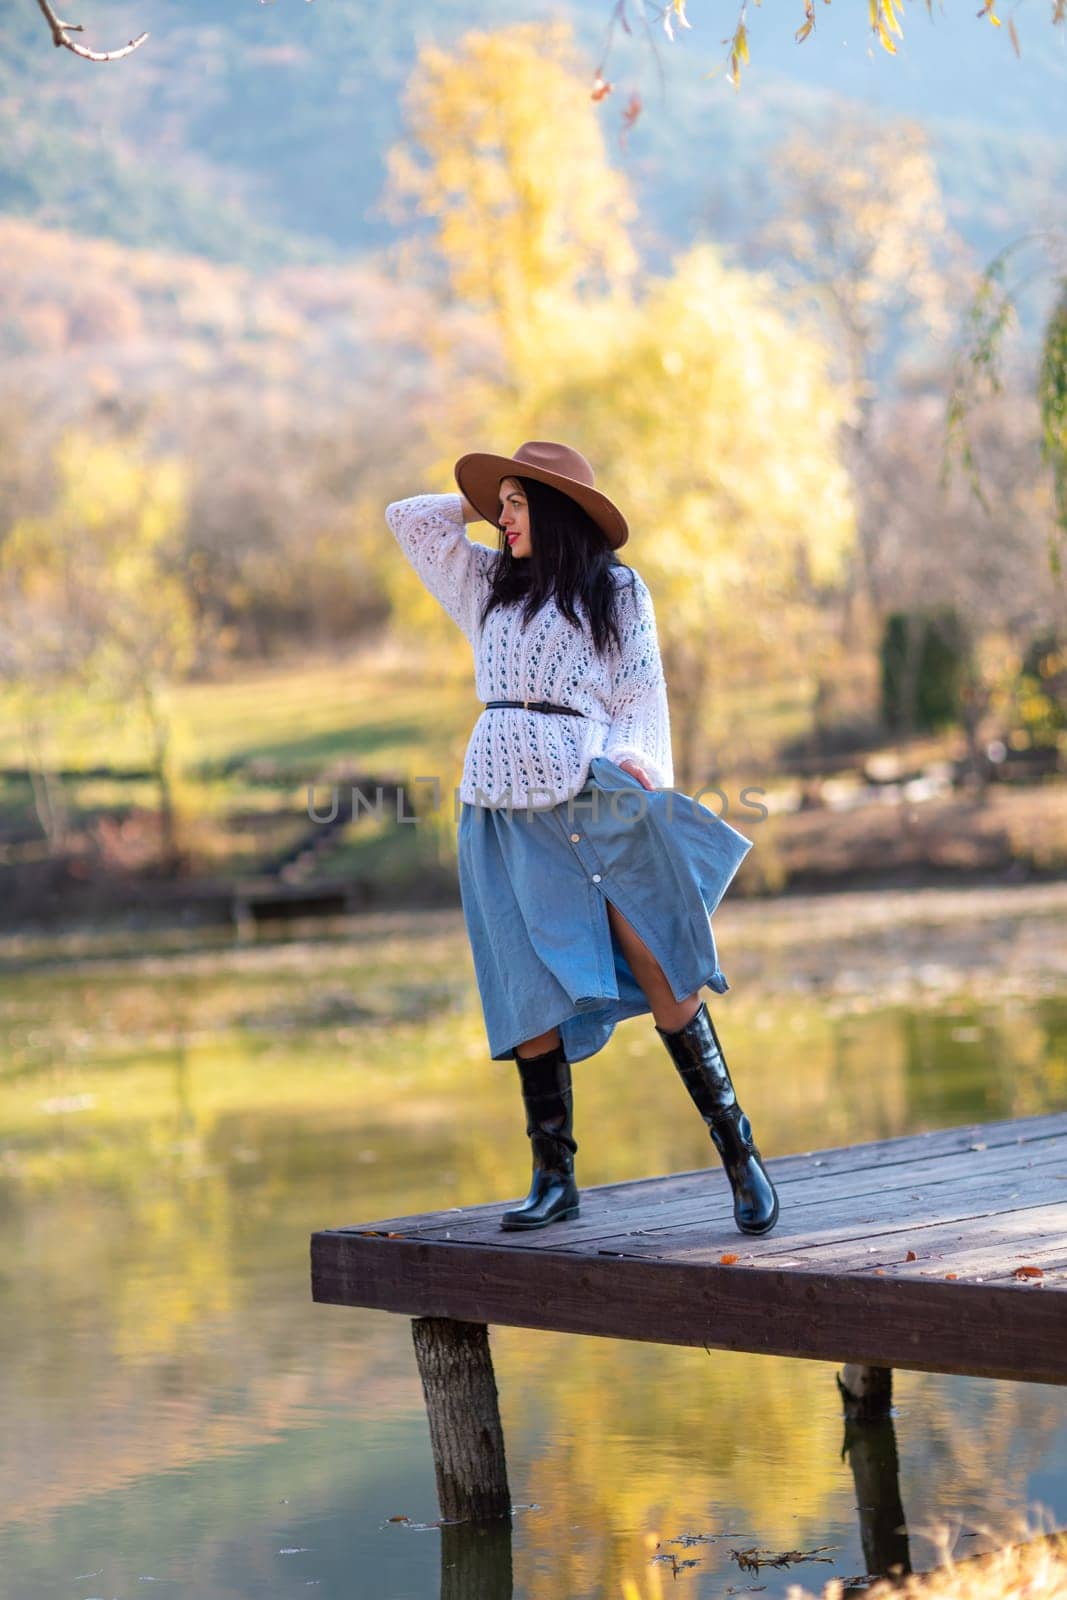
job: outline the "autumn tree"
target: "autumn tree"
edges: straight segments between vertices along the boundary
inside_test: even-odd
[[[728,689],[741,672],[796,675],[798,653],[818,654],[813,616],[819,591],[837,581],[852,537],[852,503],[837,444],[845,400],[827,371],[828,352],[814,336],[798,332],[776,308],[774,283],[725,266],[711,247],[697,248],[677,261],[673,275],[640,284],[625,220],[634,212],[623,178],[612,170],[588,107],[574,124],[585,95],[568,28],[558,23],[547,36],[524,27],[465,37],[450,55],[435,48],[417,69],[408,139],[392,166],[429,226],[420,245],[434,266],[445,304],[467,299],[472,309],[464,339],[439,351],[448,373],[427,426],[439,449],[429,477],[442,489],[454,488],[450,466],[459,453],[478,446],[510,452],[524,437],[562,438],[582,449],[629,518],[633,535],[623,554],[647,576],[663,615],[664,652],[676,725],[680,782],[696,778],[707,720],[724,732]]]
[[[127,441],[98,439],[72,428],[61,436],[54,448],[55,495],[47,512],[15,519],[0,546],[0,656],[33,770],[41,771],[46,734],[53,751],[61,740],[61,726],[75,707],[97,706],[142,732],[159,795],[162,861],[176,867],[181,857],[174,793],[173,724],[168,705],[168,688],[192,663],[195,645],[192,611],[177,556],[185,515],[185,478],[180,462],[170,458],[142,459]],[[55,840],[55,806],[41,819]]]
[[[525,377],[520,365],[536,358],[542,330],[573,302],[623,293],[639,266],[627,229],[638,213],[625,177],[609,165],[602,131],[569,23],[557,22],[466,33],[451,51],[429,45],[421,52],[404,97],[406,137],[388,153],[388,205],[397,220],[414,215],[428,223],[422,262],[433,261],[443,294],[486,320],[500,340],[497,382],[517,386]]]
[[[878,527],[864,494],[871,429],[880,396],[887,392],[889,375],[917,342],[927,360],[931,348],[946,347],[955,323],[950,285],[962,262],[962,247],[947,224],[938,177],[925,133],[919,125],[901,122],[888,126],[862,112],[836,113],[817,129],[792,135],[781,144],[773,165],[781,204],[778,216],[764,232],[762,246],[780,281],[796,302],[810,304],[837,353],[840,372],[851,399],[844,435],[846,458],[860,493],[854,591],[879,616],[882,606],[876,550]]]

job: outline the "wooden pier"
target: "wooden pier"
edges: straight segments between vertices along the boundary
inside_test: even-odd
[[[780,1157],[767,1163],[781,1199],[780,1223],[763,1239],[742,1235],[734,1227],[730,1189],[713,1153],[699,1171],[582,1189],[579,1217],[528,1233],[502,1232],[498,1221],[515,1197],[485,1205],[353,1224],[316,1232],[311,1240],[312,1291],[315,1301],[387,1310],[414,1318],[417,1356],[428,1407],[443,1518],[477,1520],[504,1515],[509,1502],[487,1334],[490,1324],[841,1362],[854,1471],[869,1476],[872,1434],[863,1435],[862,1420],[877,1421],[885,1480],[874,1525],[895,1529],[896,1544],[880,1542],[882,1568],[906,1566],[906,1538],[900,1546],[895,1445],[889,1411],[892,1367],[1059,1384],[1067,1383],[1067,1112]],[[464,1411],[478,1416],[465,1439]]]
[[[980,1125],[778,1158],[768,1164],[783,1207],[777,1228],[763,1239],[741,1236],[733,1225],[729,1187],[718,1167],[582,1190],[580,1217],[527,1233],[503,1233],[498,1219],[515,1197],[494,1204],[356,1224],[318,1232],[312,1238],[313,1299],[404,1313],[620,1338],[1054,1383],[1067,1383],[1067,1112],[1019,1121]]]

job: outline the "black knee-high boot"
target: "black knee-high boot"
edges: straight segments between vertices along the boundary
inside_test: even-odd
[[[753,1139],[750,1121],[739,1106],[721,1047],[704,1000],[685,1027],[676,1031],[656,1029],[670,1053],[690,1095],[709,1128],[712,1139],[720,1155],[734,1195],[734,1214],[738,1229],[749,1234],[764,1234],[774,1226],[779,1214],[779,1200]]]
[[[573,1155],[578,1147],[572,1136],[572,1089],[570,1065],[561,1045],[533,1058],[516,1057],[533,1156],[533,1172],[529,1195],[520,1206],[504,1213],[500,1226],[506,1230],[534,1228],[579,1215],[579,1195],[573,1173]]]

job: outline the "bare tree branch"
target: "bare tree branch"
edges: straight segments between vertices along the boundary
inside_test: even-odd
[[[123,47],[115,51],[101,52],[93,51],[75,42],[67,36],[70,32],[84,31],[81,24],[61,21],[56,15],[48,0],[38,0],[38,4],[48,23],[52,32],[53,42],[56,47],[64,46],[80,57],[94,61],[109,61],[118,59],[129,54],[143,43],[150,36],[147,31],[130,41]]]

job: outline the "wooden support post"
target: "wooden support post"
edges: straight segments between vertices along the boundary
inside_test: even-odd
[[[481,1521],[510,1516],[511,1500],[507,1481],[504,1444],[486,1325],[431,1317],[412,1319],[412,1333],[428,1417],[441,1518],[447,1521]]]
[[[854,1364],[846,1364],[836,1380],[843,1403],[844,1414],[848,1420],[871,1421],[890,1415],[892,1403],[892,1368]]]
[[[846,1421],[842,1454],[847,1454],[853,1475],[864,1558],[869,1575],[908,1574],[911,1570],[908,1536],[899,1485],[899,1463],[892,1414],[892,1371],[888,1368],[848,1364],[837,1379]]]

